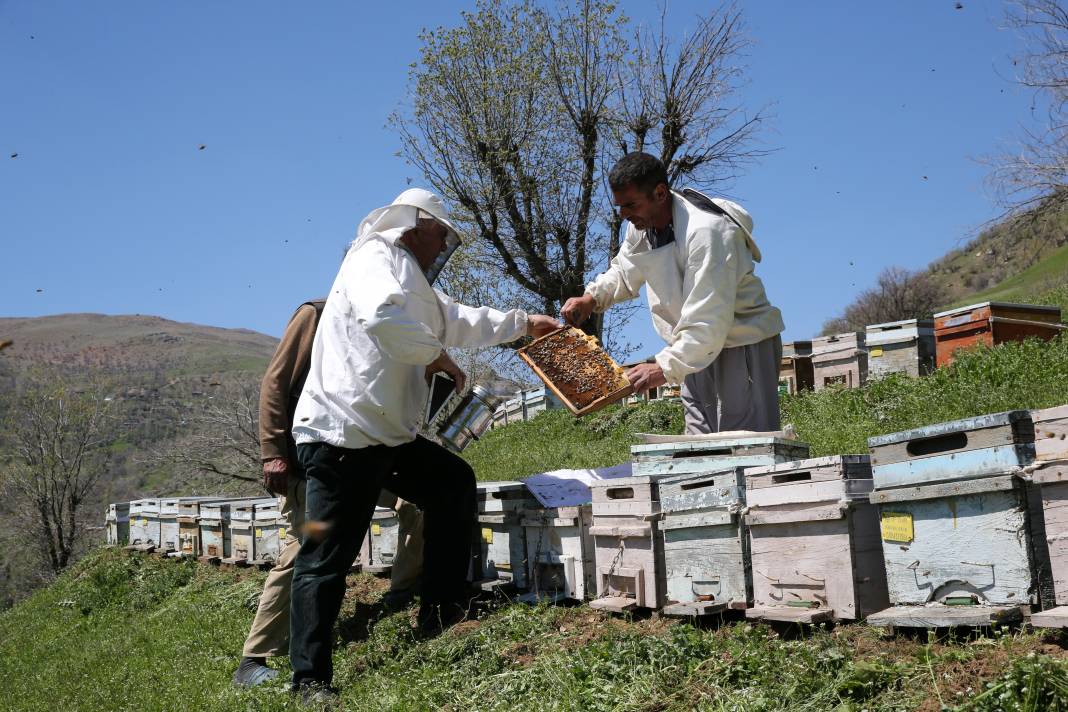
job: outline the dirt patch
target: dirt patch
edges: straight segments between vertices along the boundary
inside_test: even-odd
[[[502,657],[514,665],[521,667],[527,667],[533,663],[536,656],[535,651],[533,646],[524,642],[519,642],[512,645],[502,653]]]

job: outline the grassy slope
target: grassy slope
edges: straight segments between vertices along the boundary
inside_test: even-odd
[[[1068,245],[1064,245],[1024,271],[1010,277],[991,288],[959,299],[953,306],[959,306],[987,301],[1014,301],[1023,298],[1041,298],[1038,292],[1048,285],[1068,282]]]
[[[346,710],[512,709],[601,710],[847,710],[938,709],[964,703],[969,710],[1059,710],[1068,708],[1068,665],[1059,640],[1010,633],[941,643],[885,638],[874,629],[848,625],[802,638],[776,636],[769,628],[738,622],[709,630],[658,621],[612,620],[585,607],[556,609],[507,606],[431,641],[416,641],[411,634],[409,613],[380,618],[377,602],[385,583],[367,576],[355,576],[341,616],[341,641],[335,652],[336,681],[343,686]],[[0,616],[0,708],[7,710],[277,710],[298,710],[280,680],[256,691],[235,691],[229,684],[263,576],[106,550],[87,557],[54,585]]]

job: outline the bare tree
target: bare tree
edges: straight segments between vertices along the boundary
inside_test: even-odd
[[[943,288],[927,271],[911,272],[899,267],[888,267],[880,273],[875,287],[860,294],[845,310],[841,316],[830,320],[824,324],[821,334],[831,334],[865,329],[867,325],[917,318],[928,316],[944,302]]]
[[[749,117],[727,103],[742,73],[736,63],[744,45],[739,12],[731,6],[714,12],[674,49],[662,24],[657,34],[636,27],[610,3],[599,0],[569,0],[552,13],[529,1],[511,5],[502,0],[481,0],[456,28],[424,32],[420,62],[412,68],[410,109],[393,115],[391,122],[400,134],[403,154],[437,190],[460,207],[459,221],[474,238],[443,276],[449,286],[464,295],[474,287],[491,301],[520,303],[554,315],[565,299],[582,293],[587,278],[618,249],[620,222],[610,207],[604,184],[605,168],[630,149],[657,151],[668,164],[672,180],[691,179],[703,185],[734,174],[741,164],[761,154],[748,146],[764,118],[761,112]]]
[[[1019,69],[1016,81],[1034,91],[1032,110],[1040,124],[1039,128],[1025,131],[1016,149],[990,161],[993,165],[992,180],[1002,202],[1012,212],[1018,212],[1040,202],[1049,208],[1051,199],[1056,203],[1055,208],[1068,204],[1068,62],[1068,10],[1061,0],[1015,0],[1007,14],[1008,24],[1020,32],[1027,46],[1027,53],[1013,62]]]
[[[67,567],[85,543],[84,504],[95,500],[93,495],[108,467],[110,446],[116,438],[110,417],[110,402],[102,387],[93,385],[76,389],[59,375],[51,374],[47,379],[39,378],[29,382],[21,395],[15,398],[7,425],[15,456],[1,479],[5,496],[18,504],[13,509],[16,516],[23,517],[47,567],[54,575]]]
[[[259,381],[250,377],[216,383],[207,391],[197,396],[183,414],[182,433],[162,447],[151,450],[142,458],[151,464],[178,471],[183,477],[174,481],[187,490],[191,485],[198,489],[204,487],[214,490],[227,486],[248,489],[249,484],[261,482],[258,419]]]

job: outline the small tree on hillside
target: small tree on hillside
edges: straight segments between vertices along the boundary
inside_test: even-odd
[[[5,496],[15,503],[13,511],[40,550],[42,560],[54,575],[71,564],[86,542],[85,504],[96,501],[97,486],[108,471],[109,448],[116,438],[110,414],[110,401],[101,387],[93,386],[76,389],[57,375],[31,381],[14,401],[6,425],[15,456],[0,480]]]
[[[1016,148],[991,161],[994,167],[992,179],[1002,201],[1011,211],[1017,212],[1041,201],[1046,209],[1068,206],[1068,8],[1062,0],[1017,0],[1010,4],[1007,18],[1009,26],[1019,31],[1028,47],[1024,55],[1013,62],[1018,69],[1017,82],[1033,91],[1033,112],[1041,123],[1038,129],[1025,132]]]
[[[880,273],[875,287],[861,293],[845,310],[842,315],[826,322],[821,332],[825,335],[865,329],[867,325],[917,318],[928,316],[944,303],[943,289],[926,271],[914,273],[899,267],[889,267]]]
[[[619,247],[619,223],[610,207],[603,182],[606,169],[626,151],[642,149],[663,157],[672,179],[706,186],[734,175],[741,165],[762,153],[749,145],[765,117],[740,111],[730,100],[742,76],[737,62],[746,45],[739,11],[729,6],[698,20],[695,30],[673,48],[663,27],[656,33],[633,27],[612,3],[596,0],[569,0],[553,13],[532,2],[479,1],[476,11],[463,14],[459,27],[424,32],[420,61],[411,69],[411,108],[391,118],[401,137],[403,155],[425,176],[431,186],[459,208],[458,221],[473,238],[443,276],[452,291],[466,297],[474,286],[490,302],[524,304],[553,315],[565,299],[582,293],[586,278]]]

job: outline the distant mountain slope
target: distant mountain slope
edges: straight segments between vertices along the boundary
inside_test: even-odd
[[[1000,299],[999,294],[1037,292],[1046,290],[1068,281],[1068,209],[1063,201],[1050,201],[1029,212],[994,225],[964,246],[948,253],[927,268],[927,272],[944,287],[947,305]]]
[[[245,329],[227,329],[172,321],[158,317],[137,315],[112,316],[99,314],[63,314],[36,318],[0,318],[0,339],[11,339],[14,343],[3,352],[3,357],[23,366],[31,364],[95,367],[125,371],[162,371],[172,375],[223,372],[238,370],[263,370],[273,351],[278,339]]]

